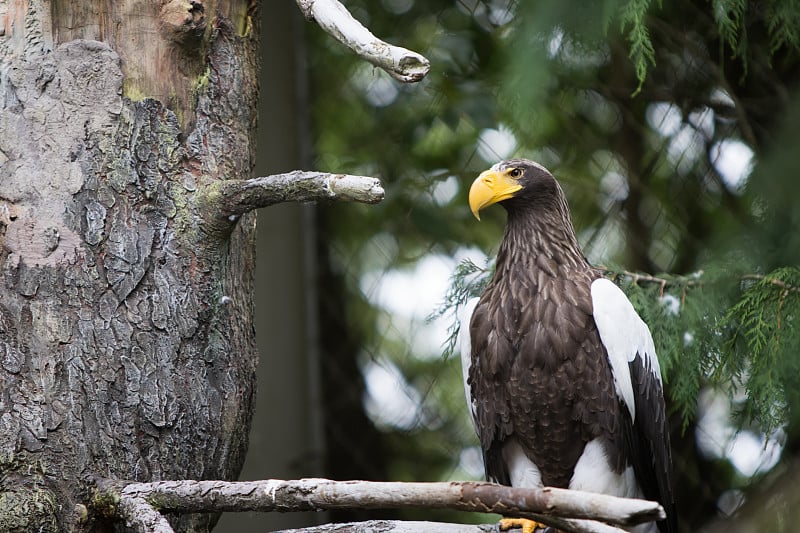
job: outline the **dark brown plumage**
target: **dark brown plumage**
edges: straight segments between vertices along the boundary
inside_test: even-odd
[[[541,485],[584,488],[584,477],[607,475],[610,480],[624,480],[627,467],[633,467],[636,483],[619,489],[620,493],[640,491],[642,496],[660,501],[668,511],[669,520],[658,524],[665,531],[673,531],[674,519],[670,481],[670,457],[662,388],[654,351],[635,346],[632,355],[609,354],[603,341],[617,333],[600,333],[595,313],[592,284],[603,276],[587,262],[577,242],[563,191],[550,173],[538,164],[525,160],[511,160],[499,164],[476,180],[469,198],[474,214],[490,203],[500,203],[509,215],[498,254],[495,274],[474,309],[469,326],[471,346],[468,385],[476,428],[483,448],[487,477],[508,486],[522,475],[538,469]],[[515,442],[534,466],[524,470],[513,454]],[[586,445],[593,442],[602,452],[598,460]],[[632,389],[632,406],[618,392]],[[630,373],[626,387],[623,373]],[[596,290],[608,290],[601,283]],[[575,471],[580,460],[582,471]]]

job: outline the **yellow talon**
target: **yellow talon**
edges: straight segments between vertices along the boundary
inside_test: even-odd
[[[538,528],[546,528],[549,527],[536,521],[528,519],[516,518],[504,518],[499,521],[499,526],[500,530],[505,531],[517,527],[522,527],[522,533],[533,533]]]

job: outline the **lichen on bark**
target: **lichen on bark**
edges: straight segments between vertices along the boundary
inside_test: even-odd
[[[32,531],[36,531],[40,533],[55,533],[59,531],[56,519],[58,504],[52,492],[43,488],[30,489],[19,486],[14,489],[0,493],[0,531],[7,533],[26,533]]]

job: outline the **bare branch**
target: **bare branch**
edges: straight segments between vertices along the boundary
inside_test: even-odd
[[[379,531],[386,533],[486,533],[497,532],[493,524],[471,525],[424,521],[375,520],[370,521],[328,524],[296,529],[282,530],[282,533],[374,533]]]
[[[142,497],[131,497],[123,493],[120,496],[117,508],[119,516],[124,520],[127,526],[140,533],[175,533],[164,516]]]
[[[634,284],[643,283],[655,283],[661,285],[663,294],[664,289],[668,286],[678,285],[684,287],[699,287],[703,286],[705,282],[702,277],[705,273],[701,270],[688,276],[676,276],[664,277],[656,276],[644,273],[633,272],[625,270],[613,270],[603,266],[599,266],[603,271],[612,276],[618,276],[630,279]],[[762,274],[743,274],[738,279],[742,281],[752,280],[759,281],[764,281],[782,288],[788,292],[800,292],[800,287],[791,284],[779,279]]]
[[[485,533],[497,531],[496,524],[485,524],[475,525],[434,522],[381,520],[371,520],[362,522],[327,524],[283,531],[283,533],[372,533],[376,531],[395,533],[415,533],[422,531],[429,533]],[[581,533],[628,533],[624,530],[600,523],[584,520],[562,520],[551,517],[548,522],[541,521],[557,528],[561,531]]]
[[[494,525],[482,524],[483,525],[450,524],[443,522],[425,522],[398,520],[368,520],[364,522],[350,522],[342,524],[327,524],[296,529],[285,529],[282,533],[373,533],[377,531],[388,533],[418,533],[422,530],[426,533],[491,533],[494,529]]]
[[[614,270],[603,266],[598,267],[610,276],[619,276],[629,278],[635,284],[642,283],[655,283],[662,286],[662,291],[667,286],[671,286],[677,284],[687,287],[702,286],[704,282],[701,279],[704,273],[702,270],[688,276],[672,276],[668,278],[656,276],[644,273],[634,272],[626,270]]]
[[[364,59],[384,70],[397,80],[408,83],[420,81],[428,73],[430,66],[429,61],[423,56],[407,49],[389,44],[377,38],[350,14],[344,6],[336,0],[295,0],[307,19],[316,21],[324,30]]]
[[[132,483],[119,490],[122,497],[137,500],[145,499],[158,505],[159,509],[177,512],[279,511],[284,512],[347,508],[370,509],[409,508],[445,508],[532,518],[567,531],[595,533],[618,532],[617,528],[584,520],[568,520],[564,518],[592,519],[627,526],[664,518],[664,512],[659,504],[652,502],[556,488],[530,489],[515,488],[489,483],[462,482],[422,483],[349,481],[333,481],[325,479],[303,479],[299,480],[271,480],[247,482],[203,481],[164,481],[148,483]]]
[[[233,222],[241,215],[252,210],[283,202],[306,202],[320,200],[356,201],[370,204],[380,202],[384,197],[384,191],[378,179],[370,177],[309,171],[293,171],[288,173],[273,175],[245,180],[222,180],[207,186],[200,191],[196,199],[198,212],[207,222],[209,232],[221,231],[224,226],[231,227],[227,222]]]

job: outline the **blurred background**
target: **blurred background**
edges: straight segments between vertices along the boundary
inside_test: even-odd
[[[665,378],[672,433],[677,498],[682,530],[792,531],[800,509],[799,475],[800,309],[800,157],[800,6],[788,0],[614,1],[347,0],[351,13],[381,38],[424,54],[432,63],[428,78],[406,86],[362,61],[302,17],[292,0],[262,2],[262,108],[257,176],[302,168],[380,177],[387,195],[380,205],[330,204],[273,207],[259,211],[257,330],[261,354],[257,406],[244,479],[319,477],[403,481],[482,480],[481,457],[465,406],[458,356],[447,351],[460,294],[449,290],[458,266],[467,259],[482,276],[498,246],[505,217],[503,209],[489,209],[479,224],[469,212],[465,196],[474,177],[497,161],[513,156],[532,158],[549,168],[565,188],[580,241],[588,258],[620,282],[652,329]],[[265,531],[342,520],[374,518],[416,518],[466,522],[495,520],[459,512],[409,512],[224,515],[216,531]],[[724,521],[736,515],[739,529]]]

